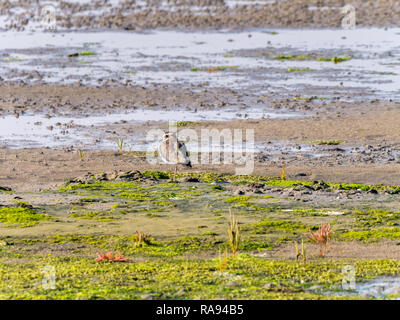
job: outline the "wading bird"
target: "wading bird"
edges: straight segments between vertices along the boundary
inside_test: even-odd
[[[166,163],[175,165],[174,181],[176,177],[178,165],[183,165],[188,167],[192,167],[191,163],[186,147],[184,143],[178,140],[177,136],[173,133],[168,132],[164,134],[161,144],[160,144],[158,150],[159,154],[162,160]]]

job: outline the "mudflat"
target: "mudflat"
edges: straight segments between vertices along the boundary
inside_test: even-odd
[[[59,1],[46,9],[55,14],[56,29],[44,30],[42,7],[35,1],[3,1],[0,5],[0,228],[0,299],[392,299],[400,296],[400,264],[398,247],[400,239],[400,145],[399,2],[356,0],[346,10],[344,1],[260,1],[240,0],[208,1],[98,1]],[[192,168],[164,161],[159,147],[165,132],[174,130],[186,147]],[[356,25],[347,30],[343,20],[355,13]],[[343,284],[346,279],[355,285],[350,292]],[[244,165],[251,169],[244,174],[237,173]]]

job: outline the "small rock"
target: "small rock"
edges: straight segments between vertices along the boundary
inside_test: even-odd
[[[145,294],[141,296],[141,299],[144,300],[154,300],[155,296],[154,298],[154,295],[149,294]]]
[[[198,183],[201,181],[197,178],[193,177],[188,177],[187,180],[187,182]]]
[[[140,171],[127,171],[129,172],[119,173],[117,179],[119,179],[125,181],[141,180],[145,179],[144,178]]]

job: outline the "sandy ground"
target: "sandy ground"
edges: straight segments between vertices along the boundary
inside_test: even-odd
[[[344,142],[338,146],[323,146],[315,145],[311,152],[326,152],[327,156],[323,157],[300,156],[295,153],[270,155],[267,149],[256,154],[254,174],[278,176],[281,164],[285,163],[288,177],[299,179],[320,179],[337,182],[387,184],[400,184],[400,165],[396,156],[400,149],[400,113],[397,102],[368,102],[361,105],[357,103],[328,103],[324,105],[307,103],[314,112],[314,116],[303,118],[246,120],[222,122],[202,122],[189,127],[198,131],[205,128],[220,130],[226,128],[254,129],[256,143],[267,144],[281,142],[289,142],[296,146],[304,147],[309,141],[338,139]],[[0,149],[0,185],[25,190],[45,188],[62,183],[65,179],[79,176],[88,172],[92,173],[115,170],[138,170],[149,169],[172,170],[170,165],[149,165],[143,155],[130,152],[118,153],[115,146],[115,151],[85,150],[83,162],[79,157],[76,145],[68,148],[60,149],[37,148],[33,149]],[[72,102],[72,107],[64,108],[62,104],[52,103],[52,114],[69,114],[82,115],[106,95],[111,102],[122,92],[118,97],[120,101],[116,108],[123,106],[122,101],[131,99],[132,90],[140,91],[140,89],[115,88],[102,91],[97,88],[84,88],[62,87],[52,92],[46,87],[22,87],[2,96],[4,101],[25,91],[31,96],[21,94],[18,101],[9,104],[3,103],[2,108],[4,113],[17,112],[46,112],[47,101],[69,99],[77,102],[76,108]],[[138,124],[113,124],[108,126],[111,131],[128,133],[134,135],[148,128],[165,128],[164,123]],[[232,173],[237,165],[196,165],[192,170],[198,171],[203,170]],[[143,98],[153,102],[162,99],[163,90],[144,90]],[[104,112],[114,105],[103,100],[103,106],[98,106],[98,112]],[[186,95],[182,91],[180,98],[188,100],[196,98]],[[212,92],[202,99],[216,99]],[[38,101],[45,99],[43,104],[33,103],[32,96]],[[7,87],[0,87],[0,91],[5,92]],[[44,98],[46,92],[50,92],[50,97]]]
[[[4,160],[4,150],[2,150],[3,156],[0,168],[0,186],[9,187],[17,191],[39,191],[49,188],[53,188],[61,185],[69,179],[84,175],[88,172],[92,173],[109,172],[115,170],[166,170],[173,171],[174,167],[169,165],[149,165],[144,158],[138,158],[128,154],[120,155],[116,152],[110,151],[95,152],[91,151],[85,152],[85,160],[81,161],[77,153],[59,150],[39,149],[27,149],[23,150],[8,150]],[[400,182],[400,164],[381,166],[377,165],[369,166],[323,166],[315,167],[305,164],[285,167],[288,179],[309,180],[322,180],[341,183],[392,184],[397,186]],[[198,165],[192,171],[207,171],[234,174],[236,166],[232,165]],[[269,176],[279,176],[280,165],[270,166],[256,162],[254,174]],[[187,172],[191,169],[180,169],[180,172]]]

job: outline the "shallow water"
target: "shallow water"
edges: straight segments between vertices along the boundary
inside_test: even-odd
[[[115,148],[116,144],[111,135],[108,139],[102,139],[93,146],[93,141],[97,140],[104,135],[104,130],[100,127],[105,125],[124,122],[133,126],[136,124],[150,121],[154,122],[185,121],[203,121],[207,120],[220,121],[225,121],[243,118],[251,119],[270,118],[284,118],[300,116],[302,114],[296,113],[287,114],[253,109],[247,109],[241,113],[236,110],[227,108],[222,110],[203,110],[195,112],[184,110],[137,110],[127,113],[119,113],[82,117],[54,117],[48,118],[43,115],[21,115],[17,118],[14,116],[8,116],[0,117],[0,144],[10,148],[43,147],[47,147],[82,146],[88,148]],[[147,132],[143,132],[142,135],[124,136],[124,139],[128,145],[135,145],[134,150],[143,150],[154,149],[157,145],[149,144],[143,144]]]
[[[329,294],[343,296],[349,295],[352,296],[362,296],[371,298],[386,299],[400,299],[400,278],[396,277],[381,277],[379,278],[360,283],[356,283],[356,287],[354,290],[346,291],[342,291]]]
[[[291,29],[199,32],[163,31],[143,32],[60,32],[54,33],[9,31],[0,33],[0,72],[4,80],[23,80],[29,83],[38,83],[42,82],[68,84],[80,81],[84,84],[95,85],[111,80],[118,84],[128,81],[133,85],[173,84],[185,87],[196,86],[234,88],[240,93],[264,94],[280,98],[312,95],[328,99],[339,96],[343,100],[378,98],[400,100],[400,74],[397,70],[400,65],[400,28],[387,29],[366,29],[342,30]],[[224,121],[238,119],[259,119],[265,117],[288,117],[302,115],[291,111],[274,112],[266,106],[255,106],[242,110],[237,106],[229,109],[188,111],[174,110],[165,111],[140,109],[131,112],[108,115],[97,115],[83,118],[59,117],[48,119],[40,115],[22,115],[17,119],[13,117],[0,118],[0,144],[15,148],[38,146],[59,147],[80,144],[92,144],[93,140],[98,140],[98,133],[56,126],[57,121],[63,124],[72,122],[78,126],[99,126],[124,120],[131,124],[148,121],[198,121],[209,120]],[[352,60],[338,63],[310,60],[303,61],[279,60],[270,57],[276,55],[315,54],[319,56],[353,56]],[[91,50],[97,55],[68,58],[67,54]],[[201,70],[219,66],[232,66],[225,71],[207,72]],[[95,148],[111,148],[114,144],[110,139],[97,144]],[[308,72],[288,72],[288,68],[310,68]],[[29,77],[35,69],[40,73],[40,77]],[[326,153],[311,153],[311,156],[324,156]],[[274,150],[269,150],[267,145],[266,152],[273,154]],[[130,143],[137,144],[137,140],[131,139]],[[192,71],[194,67],[201,71]]]
[[[227,87],[245,91],[270,91],[285,96],[321,93],[325,97],[332,97],[338,92],[346,93],[350,98],[355,89],[363,93],[363,97],[374,97],[400,99],[400,73],[396,71],[400,65],[400,28],[387,29],[364,29],[344,30],[340,29],[328,30],[303,29],[249,30],[239,32],[225,31],[201,32],[160,31],[146,32],[61,32],[55,33],[9,31],[0,33],[0,56],[3,61],[0,65],[1,76],[7,80],[24,80],[32,83],[38,80],[17,73],[21,71],[29,72],[36,70],[40,72],[43,81],[51,83],[74,83],[80,80],[84,84],[98,84],[110,79],[116,82],[124,83],[128,81],[135,85],[148,85],[152,83],[178,84],[186,87],[192,85],[204,84],[211,87]],[[255,50],[285,54],[307,54],[314,53],[320,56],[354,56],[351,60],[336,64],[329,62],[311,60],[303,61],[286,60],[282,61],[260,55],[246,55],[243,51],[251,52]],[[98,55],[67,58],[68,53],[82,52],[86,50],[94,51]],[[216,72],[192,71],[193,67],[202,70],[218,66],[232,66],[224,71]],[[288,68],[311,68],[309,72],[288,72]]]

